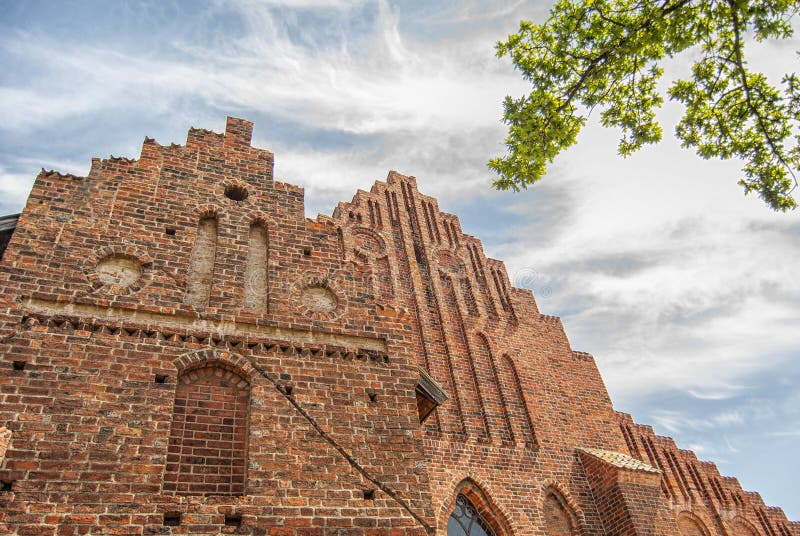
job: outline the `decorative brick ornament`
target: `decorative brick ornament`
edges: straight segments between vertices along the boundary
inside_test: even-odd
[[[339,289],[336,281],[331,277],[316,273],[305,272],[295,283],[293,287],[293,303],[301,313],[315,320],[333,321],[339,318],[345,313],[347,302]]]
[[[99,248],[94,255],[85,260],[82,265],[86,277],[94,292],[110,295],[127,295],[136,293],[146,286],[151,280],[152,274],[152,261],[146,252],[132,245],[123,244]]]

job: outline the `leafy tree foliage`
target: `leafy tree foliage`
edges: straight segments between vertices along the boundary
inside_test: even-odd
[[[675,81],[667,92],[670,98],[685,104],[685,114],[675,130],[684,147],[693,148],[702,158],[740,158],[744,163],[740,182],[746,193],[755,192],[773,209],[783,211],[797,207],[793,194],[800,171],[800,80],[793,74],[785,75],[780,86],[772,86],[763,74],[749,70],[744,51],[745,40],[786,39],[792,35],[791,18],[800,10],[800,0],[559,0],[542,26],[522,20],[519,31],[497,45],[497,56],[508,56],[533,88],[530,94],[517,99],[507,96],[504,103],[504,120],[509,127],[506,156],[490,160],[489,165],[499,176],[494,182],[495,188],[520,190],[540,179],[555,156],[574,143],[589,114],[598,109],[602,125],[622,129],[617,151],[625,157],[645,145],[660,141],[663,133],[655,115],[663,100],[656,85],[663,72],[658,62],[692,48],[702,56],[693,64],[691,79]]]

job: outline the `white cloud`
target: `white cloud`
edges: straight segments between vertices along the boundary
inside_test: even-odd
[[[767,435],[775,437],[800,437],[800,430],[788,430],[784,431],[771,432]]]
[[[757,371],[776,367],[799,347],[792,328],[799,321],[800,283],[793,274],[800,257],[800,213],[775,214],[756,198],[745,198],[735,180],[740,174],[738,162],[702,161],[683,149],[672,138],[625,161],[614,156],[615,140],[595,124],[588,126],[581,143],[557,161],[552,173],[542,180],[551,188],[567,190],[573,201],[563,223],[555,221],[552,228],[537,228],[538,222],[517,230],[515,239],[496,253],[507,260],[512,274],[530,265],[542,274],[554,292],[539,303],[544,313],[562,313],[569,338],[578,349],[591,351],[597,357],[614,399],[623,403],[659,390],[722,390]],[[674,109],[663,113],[665,122],[676,121]]]
[[[364,3],[365,0],[235,0],[235,2],[217,0],[217,5],[224,5],[234,3],[240,6],[245,10],[258,10],[266,5],[273,6],[282,6],[292,8],[344,8],[356,6]]]
[[[0,200],[26,198],[32,185],[31,178],[25,175],[8,172],[5,168],[0,167]]]
[[[717,401],[730,399],[740,392],[741,392],[741,386],[722,386],[721,388],[715,389],[689,389],[686,393],[699,400],[713,400]]]

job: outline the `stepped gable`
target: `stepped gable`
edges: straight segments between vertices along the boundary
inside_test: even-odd
[[[766,506],[760,494],[743,490],[737,479],[720,475],[715,463],[699,460],[694,452],[678,448],[671,438],[656,435],[652,427],[635,423],[629,414],[618,412],[619,425],[631,456],[657,468],[662,472],[661,487],[664,495],[670,503],[671,508],[696,524],[702,523],[711,533],[736,534],[741,526],[760,527],[753,533],[780,536],[797,535],[798,523],[789,521],[780,508]]]
[[[145,137],[140,158],[94,159],[86,178],[42,170],[20,217],[4,218],[8,245],[0,260],[0,533],[52,535],[95,534],[411,535],[454,534],[454,526],[472,523],[493,534],[800,536],[800,526],[689,452],[615,411],[591,354],[572,350],[560,319],[541,313],[530,290],[513,288],[504,263],[487,257],[479,240],[463,233],[458,217],[440,211],[437,200],[420,192],[415,178],[394,172],[335,208],[331,216],[304,218],[303,188],[273,180],[273,153],[250,146],[253,123],[228,117],[225,133],[190,128],[185,145],[162,145]]]

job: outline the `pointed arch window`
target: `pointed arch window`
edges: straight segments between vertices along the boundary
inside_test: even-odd
[[[448,521],[447,528],[447,536],[495,536],[494,532],[479,514],[476,508],[465,495],[458,494],[455,507]]]

